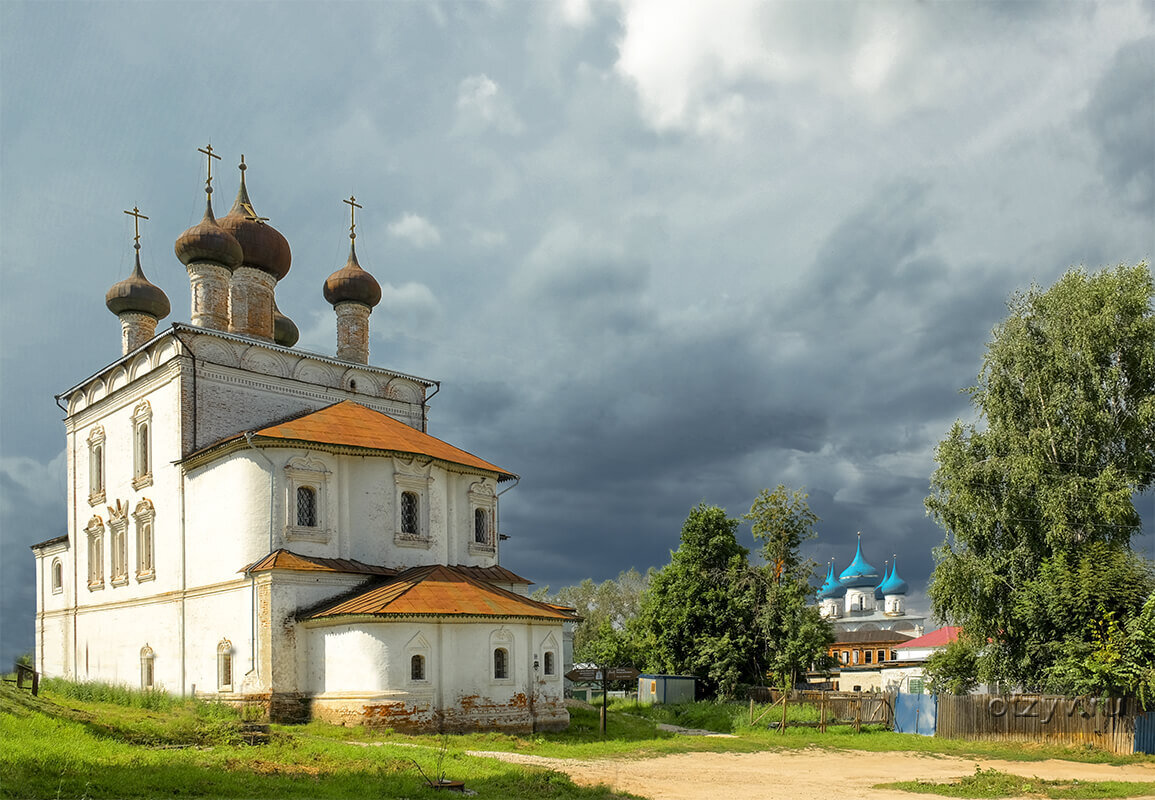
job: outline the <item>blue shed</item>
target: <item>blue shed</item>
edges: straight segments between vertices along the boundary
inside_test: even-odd
[[[638,702],[650,704],[661,703],[686,703],[695,701],[695,684],[696,678],[692,676],[674,675],[643,674],[638,677]]]

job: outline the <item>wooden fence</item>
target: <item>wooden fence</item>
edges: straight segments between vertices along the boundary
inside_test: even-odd
[[[1011,695],[939,695],[936,736],[973,740],[1029,741],[1071,745],[1087,744],[1116,753],[1127,754],[1134,752],[1136,718],[1142,711],[1134,699],[1015,694]]]
[[[755,687],[750,690],[750,725],[762,722],[769,727],[781,730],[790,727],[814,727],[824,732],[828,726],[853,726],[858,732],[863,725],[881,725],[893,728],[894,695],[890,693],[844,693],[825,691],[792,691],[784,695],[780,690],[764,687]],[[755,703],[769,703],[770,707],[756,715]]]

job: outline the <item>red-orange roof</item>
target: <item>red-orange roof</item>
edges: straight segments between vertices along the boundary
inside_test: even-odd
[[[320,619],[338,616],[405,616],[418,615],[512,617],[547,619],[561,621],[572,620],[576,617],[547,604],[513,593],[472,577],[460,568],[438,565],[411,568],[375,587],[353,593],[303,615],[301,619]]]
[[[239,571],[244,572],[258,572],[274,570],[311,571],[322,571],[357,574],[396,575],[399,570],[387,567],[368,564],[350,559],[327,558],[306,556],[282,549],[278,549]]]
[[[923,636],[902,643],[900,649],[940,647],[944,646],[957,639],[962,629],[961,626],[946,626]]]
[[[408,454],[428,456],[444,461],[498,473],[499,479],[514,478],[515,474],[379,412],[349,400],[345,400],[294,419],[259,430],[254,436],[313,443],[364,448]]]

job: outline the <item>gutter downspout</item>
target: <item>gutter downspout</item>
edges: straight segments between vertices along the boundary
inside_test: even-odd
[[[440,391],[441,387],[440,381],[435,381],[435,388],[434,392],[425,398],[422,404],[422,432],[427,434],[427,422],[428,404],[431,399]]]
[[[243,434],[248,447],[258,454],[269,466],[269,530],[268,553],[273,553],[274,534],[275,466],[269,457],[259,448],[253,444],[254,431],[248,431]],[[247,573],[250,581],[251,599],[251,661],[249,674],[257,673],[258,664],[257,659],[257,601],[255,589],[255,576],[250,569]],[[271,691],[272,686],[270,673],[269,678]]]

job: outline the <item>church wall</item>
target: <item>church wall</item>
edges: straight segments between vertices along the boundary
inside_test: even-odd
[[[195,691],[198,696],[219,694],[227,696],[239,695],[250,687],[246,685],[246,676],[254,665],[254,655],[252,645],[255,619],[252,586],[247,578],[233,574],[229,582],[190,590],[185,601],[186,691]],[[220,656],[223,651],[231,655],[232,682],[229,688],[219,683]],[[254,682],[250,676],[249,685]]]
[[[269,469],[256,450],[243,449],[231,453],[190,472],[185,488],[186,544],[188,555],[188,586],[193,587],[237,579],[239,570],[270,552],[270,496],[275,497],[276,487],[270,492]],[[274,538],[279,533],[273,525]]]
[[[179,604],[167,598],[151,601],[133,601],[79,609],[76,617],[77,679],[83,681],[97,681],[123,685],[133,688],[141,688],[141,650],[148,645],[155,654],[154,667],[154,686],[176,693],[181,690],[180,673]]]

